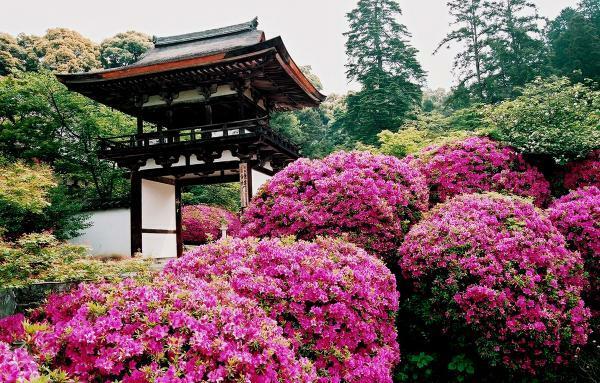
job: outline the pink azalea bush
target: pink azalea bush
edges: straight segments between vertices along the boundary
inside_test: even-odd
[[[36,378],[40,377],[38,365],[25,349],[20,348],[12,349],[7,343],[0,341],[0,382],[5,383],[21,383]]]
[[[23,314],[16,314],[0,319],[0,342],[12,343],[16,340],[22,339],[25,334],[23,326],[23,322],[25,318]]]
[[[302,241],[295,242],[290,239],[263,239],[250,238],[226,240],[200,247],[167,265],[164,272],[180,276],[190,275],[207,280],[220,276],[227,278],[236,292],[244,296],[256,299],[271,318],[279,323],[299,354],[311,358],[320,376],[318,382],[391,382],[391,371],[400,358],[394,323],[395,313],[398,307],[398,295],[394,276],[381,261],[353,245],[342,241],[329,238],[319,238],[313,243]]]
[[[545,215],[541,214],[532,204],[520,198],[491,193],[458,196],[436,207],[418,224],[411,229],[400,249],[402,274],[413,287],[416,300],[423,303],[425,317],[437,319],[447,332],[459,331],[473,343],[481,357],[495,365],[501,363],[511,368],[534,373],[545,366],[566,363],[587,340],[589,312],[580,296],[585,282],[580,255],[566,249],[564,238]]]
[[[28,345],[34,354],[47,361],[50,368],[61,369],[82,382],[119,381],[124,383],[167,382],[309,382],[314,381],[314,370],[309,362],[297,360],[289,342],[282,335],[282,330],[251,300],[235,294],[228,284],[218,281],[209,283],[198,279],[181,277],[175,279],[158,277],[149,284],[130,280],[116,284],[83,285],[70,294],[49,297],[48,304],[33,317],[39,329],[28,340]]]
[[[423,211],[427,210],[427,188],[424,177],[408,164],[394,157],[370,154],[365,152],[337,152],[321,160],[299,159],[277,174],[256,195],[242,217],[242,235],[260,237],[294,235],[301,239],[311,240],[320,235],[343,236],[351,242],[384,259],[393,255],[408,228],[419,219]]]
[[[567,189],[572,190],[586,186],[595,186],[600,188],[600,149],[597,149],[589,154],[584,160],[576,161],[569,163],[566,168],[566,173],[564,179],[564,185]]]
[[[588,290],[589,304],[596,310],[600,310],[600,189],[593,186],[575,190],[557,200],[549,207],[548,212],[550,218],[559,231],[565,236],[567,243],[571,249],[579,251],[584,260],[586,270],[589,275],[590,286]]]
[[[542,174],[534,167],[525,162],[522,156],[513,149],[484,137],[470,137],[463,140],[455,141],[439,146],[428,147],[420,152],[415,162],[426,178],[430,188],[430,197],[432,204],[443,202],[456,195],[467,193],[476,193],[489,191],[506,192],[533,199],[538,206],[542,206],[548,201],[550,194],[550,186]]]
[[[199,204],[197,205],[190,205],[182,207],[182,238],[184,242],[203,244],[221,238],[221,228],[224,223],[227,228],[227,233],[230,237],[239,235],[240,227],[240,222],[237,215],[225,209],[209,205]]]

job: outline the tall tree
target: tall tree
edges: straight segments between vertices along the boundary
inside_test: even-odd
[[[386,129],[395,129],[407,119],[411,110],[419,106],[422,94],[421,87],[425,74],[416,58],[417,50],[409,44],[408,40],[411,36],[405,25],[399,23],[397,19],[402,13],[399,4],[393,0],[359,0],[356,8],[347,14],[351,29],[346,33],[347,75],[348,80],[359,82],[362,86],[360,91],[348,96],[345,123],[346,129],[351,136],[366,143],[374,143],[377,139],[377,133]]]
[[[467,88],[472,89],[475,97],[482,101],[488,97],[485,81],[487,74],[486,63],[489,57],[488,41],[490,34],[490,28],[488,16],[488,2],[481,0],[452,0],[447,3],[450,15],[454,18],[452,24],[453,28],[439,44],[434,53],[435,54],[443,47],[448,47],[452,44],[460,44],[462,49],[455,57],[453,67],[459,78],[459,88],[463,90]]]
[[[538,14],[537,7],[532,3],[525,0],[497,0],[489,3],[488,17],[490,21],[489,31],[491,36],[487,42],[490,48],[490,54],[487,64],[490,75],[488,79],[488,101],[495,102],[504,99],[512,98],[518,94],[518,89],[539,76],[544,74],[547,66],[547,56],[544,42],[542,38],[542,30],[540,24],[542,19]]]
[[[600,82],[600,0],[583,0],[577,9],[565,8],[558,17],[549,23],[547,30],[547,37],[550,48],[551,63],[556,72],[562,75],[568,76],[574,80],[578,81],[589,78]]]
[[[68,73],[81,72],[87,71],[101,67],[98,59],[99,53],[98,46],[90,40],[75,31],[64,28],[56,28],[54,29],[49,29],[45,35],[36,44],[35,49],[39,56],[43,57],[42,62],[44,67],[53,71]]]
[[[149,49],[153,47],[152,39],[149,35],[134,31],[127,31],[116,35],[103,41],[100,46],[100,60],[104,68],[111,68],[123,66],[131,64],[135,62]]]
[[[0,33],[0,76],[4,76],[15,70],[24,70],[25,68],[23,57],[26,55],[24,50],[18,43],[16,38],[9,34],[5,33]]]

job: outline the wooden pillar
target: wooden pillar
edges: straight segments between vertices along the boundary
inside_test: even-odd
[[[240,162],[239,167],[240,181],[241,205],[242,209],[246,208],[249,204],[252,197],[252,171],[251,165],[247,162]]]
[[[137,116],[137,134],[143,134],[143,119],[141,114]]]
[[[138,172],[134,171],[131,174],[130,214],[131,238],[131,255],[142,251],[142,179]]]
[[[181,186],[180,182],[175,181],[175,205],[176,213],[175,211],[176,217],[176,230],[177,252],[177,257],[181,257],[183,253],[182,230],[182,217],[181,194]]]

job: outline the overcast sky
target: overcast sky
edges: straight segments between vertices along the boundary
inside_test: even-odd
[[[268,38],[281,35],[294,60],[301,65],[310,64],[321,79],[327,93],[342,93],[353,87],[347,83],[344,72],[345,55],[344,50],[345,39],[342,34],[347,28],[345,14],[355,6],[356,0],[127,0],[104,0],[91,2],[82,0],[3,0],[0,9],[0,31],[15,35],[21,32],[40,35],[48,28],[63,27],[74,29],[97,42],[122,31],[135,30],[159,36],[187,33],[247,21],[258,15],[260,29],[264,30]],[[454,83],[451,68],[454,51],[444,50],[434,57],[431,53],[448,31],[450,20],[445,0],[399,0],[403,13],[400,21],[406,25],[413,36],[412,43],[419,51],[419,59],[428,74],[428,87],[433,88],[441,87],[448,88]],[[553,18],[566,6],[574,6],[579,0],[534,0],[543,16]]]

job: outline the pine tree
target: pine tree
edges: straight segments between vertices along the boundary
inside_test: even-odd
[[[485,80],[487,76],[487,67],[486,63],[489,58],[489,51],[488,42],[490,31],[487,14],[488,10],[488,3],[481,0],[452,0],[447,3],[450,15],[455,19],[452,24],[453,28],[439,44],[434,53],[435,54],[443,47],[447,47],[451,44],[462,44],[462,49],[455,57],[453,67],[459,78],[459,88],[472,90],[475,97],[481,101],[486,100],[487,96]]]
[[[402,14],[399,4],[393,0],[359,0],[356,8],[347,14],[351,29],[346,33],[347,77],[350,81],[357,81],[362,87],[360,91],[349,96],[347,103],[348,109],[345,120],[346,129],[349,135],[366,143],[376,142],[376,134],[385,129],[396,129],[405,121],[412,109],[419,106],[422,94],[420,85],[423,81],[425,74],[416,58],[417,50],[409,44],[408,40],[411,36],[405,25],[398,23],[397,18]]]
[[[538,14],[536,5],[525,0],[496,0],[489,4],[488,17],[490,21],[490,37],[487,42],[490,48],[490,54],[487,64],[490,75],[488,79],[488,101],[493,102],[518,96],[518,89],[539,76],[543,75],[547,67],[547,55],[540,25],[542,19]]]

